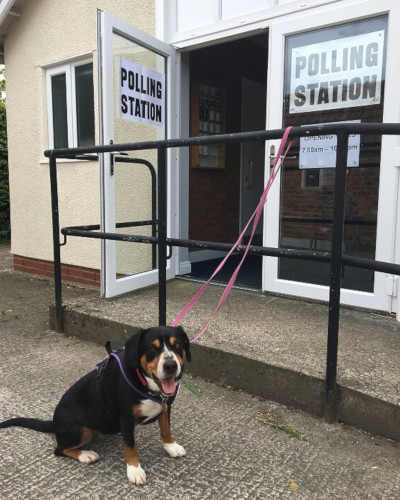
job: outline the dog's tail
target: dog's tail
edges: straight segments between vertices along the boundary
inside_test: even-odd
[[[0,428],[5,428],[14,426],[21,427],[45,433],[55,433],[53,421],[50,420],[48,421],[32,418],[24,418],[18,417],[16,418],[12,418],[6,421],[0,422]]]

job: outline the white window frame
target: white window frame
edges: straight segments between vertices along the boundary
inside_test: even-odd
[[[67,121],[68,147],[78,147],[77,126],[76,99],[75,76],[75,68],[90,63],[94,64],[92,56],[72,61],[63,63],[47,68],[46,73],[46,84],[48,129],[49,149],[54,149],[54,143],[53,109],[52,90],[52,77],[62,74],[66,74],[66,88],[67,110]]]

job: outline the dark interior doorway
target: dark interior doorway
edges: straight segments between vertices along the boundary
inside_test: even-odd
[[[268,63],[268,33],[258,35],[193,51],[190,56],[191,107],[190,112],[191,136],[258,130],[265,128],[266,116],[266,91]],[[257,206],[264,182],[264,144],[251,144],[245,147],[236,145],[227,145],[223,150],[198,150],[192,155],[189,177],[189,238],[198,240],[235,243],[248,217]],[[188,255],[191,262],[191,272],[188,277],[204,280],[208,279],[225,254],[209,251],[193,251]],[[262,257],[248,256],[237,278],[236,285],[257,289],[262,288]],[[215,278],[218,283],[227,283],[240,257],[233,255]],[[261,220],[252,244],[262,244],[262,222]]]

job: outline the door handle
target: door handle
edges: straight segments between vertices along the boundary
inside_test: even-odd
[[[253,165],[253,161],[251,160],[246,160],[247,172],[244,179],[245,186],[246,188],[250,188],[252,185],[252,177]]]
[[[128,153],[124,152],[117,151],[113,152],[110,152],[110,175],[113,176],[115,168],[114,170],[115,161],[118,161],[118,156],[129,156]],[[111,139],[110,144],[113,144],[113,142]]]
[[[270,148],[270,152],[269,156],[270,162],[270,166],[272,167],[276,158],[275,150],[275,146],[271,144]],[[288,160],[292,160],[297,159],[297,155],[293,155],[291,156],[286,156],[285,159]],[[282,159],[282,156],[281,157]]]

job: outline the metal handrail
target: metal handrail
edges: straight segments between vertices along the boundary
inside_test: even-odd
[[[166,278],[167,246],[208,248],[230,250],[229,244],[170,238],[166,236],[167,165],[166,156],[166,149],[213,144],[225,144],[282,139],[284,129],[177,139],[74,148],[46,150],[44,155],[49,158],[52,206],[55,289],[56,311],[56,330],[63,331],[62,313],[60,241],[57,176],[57,158],[68,155],[94,154],[121,151],[134,151],[150,149],[157,149],[158,179],[158,236],[123,235],[115,233],[95,232],[100,226],[78,226],[63,228],[60,232],[65,236],[75,236],[158,244],[159,270],[159,325],[166,325]],[[329,312],[325,388],[325,403],[324,416],[329,423],[335,419],[337,405],[337,389],[336,384],[342,266],[347,265],[400,275],[400,265],[343,255],[342,245],[345,220],[345,198],[348,140],[350,134],[381,135],[400,135],[400,124],[331,123],[331,124],[293,127],[290,132],[290,138],[294,138],[332,134],[337,136],[337,146],[331,252],[309,251],[283,248],[251,247],[250,253],[330,262]],[[239,246],[236,250],[239,254],[244,252],[245,246]]]

